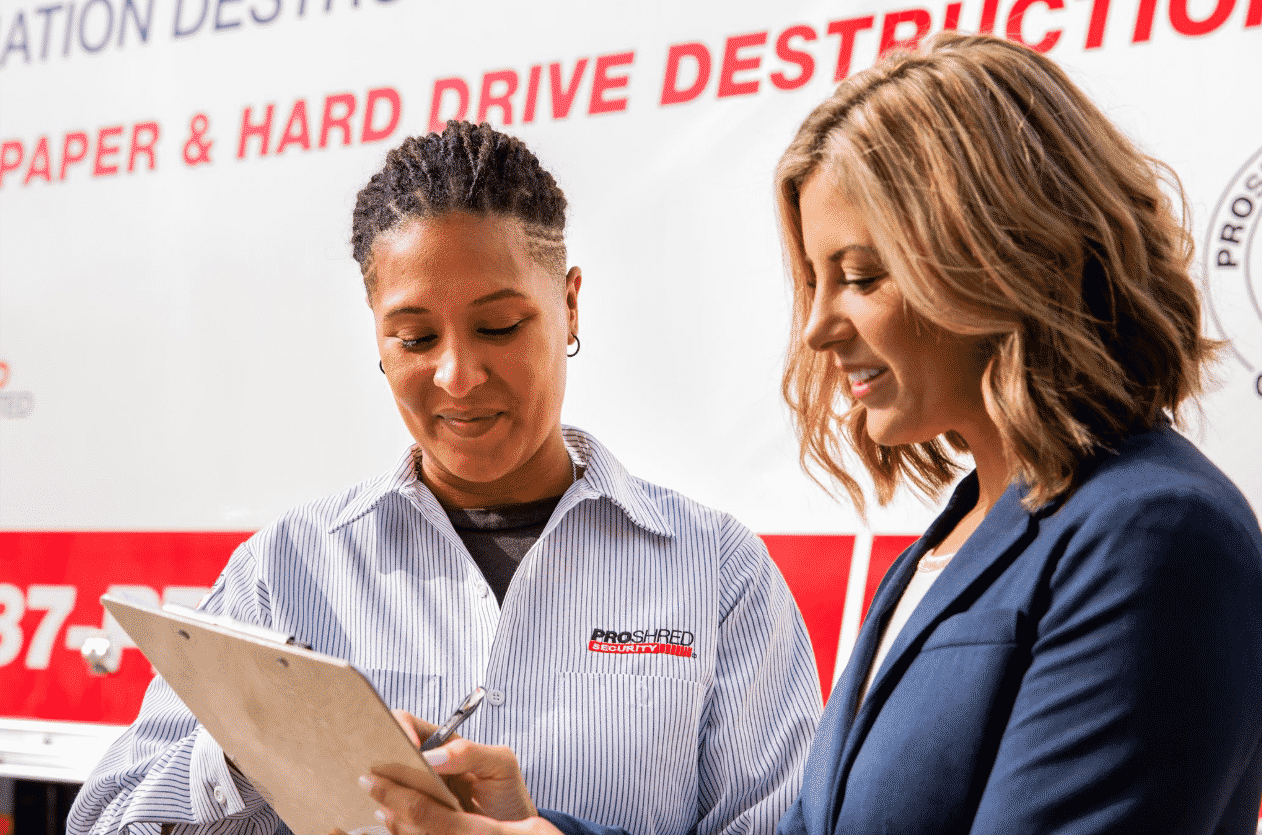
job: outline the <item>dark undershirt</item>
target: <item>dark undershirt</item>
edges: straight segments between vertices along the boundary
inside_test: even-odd
[[[560,495],[531,502],[484,509],[461,509],[443,506],[450,520],[501,605],[509,584],[523,557],[539,537],[560,500]]]

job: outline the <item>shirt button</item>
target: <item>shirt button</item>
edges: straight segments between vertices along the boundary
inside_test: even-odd
[[[498,689],[492,689],[488,695],[488,700],[491,705],[496,706],[502,705],[505,699],[505,695],[503,691]]]
[[[227,795],[221,786],[216,785],[213,789],[213,794],[215,801],[222,805],[226,805],[227,801]]]
[[[479,587],[479,592],[480,596],[484,598],[488,596],[490,590],[488,584],[482,583]]]

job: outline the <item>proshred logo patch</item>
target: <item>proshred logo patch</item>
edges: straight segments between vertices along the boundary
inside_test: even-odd
[[[666,628],[635,630],[612,630],[596,628],[591,633],[588,646],[589,651],[596,652],[635,655],[633,654],[664,654],[682,657],[694,657],[692,646],[694,642],[694,635],[690,631]]]

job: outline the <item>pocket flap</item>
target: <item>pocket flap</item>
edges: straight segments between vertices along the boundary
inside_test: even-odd
[[[928,638],[922,651],[949,646],[997,644],[1016,644],[1021,612],[1015,609],[987,609],[978,611],[966,611],[948,618],[941,623]]]

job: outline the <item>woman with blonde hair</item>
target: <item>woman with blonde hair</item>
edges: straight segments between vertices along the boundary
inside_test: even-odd
[[[779,825],[780,835],[963,833],[1254,833],[1262,788],[1262,536],[1253,510],[1231,482],[1170,425],[1201,387],[1203,368],[1217,346],[1202,337],[1189,237],[1161,183],[1165,168],[1138,151],[1052,62],[1029,49],[994,38],[942,34],[917,54],[896,54],[846,82],[808,117],[779,165],[778,202],[795,297],[794,341],[783,388],[797,418],[804,462],[816,462],[863,506],[863,492],[842,463],[847,447],[855,449],[885,503],[903,481],[933,495],[955,480],[963,453],[975,463],[939,517],[885,576],[814,741],[801,794]],[[545,833],[552,828],[538,819],[507,825],[439,809],[403,787],[376,779],[369,786],[394,832]],[[440,771],[465,774],[484,797],[513,794],[514,758],[459,741]],[[570,834],[602,829],[554,815],[552,822]]]
[[[1201,386],[1203,367],[1217,346],[1202,337],[1188,233],[1162,186],[1165,168],[1138,151],[1049,59],[1009,41],[952,34],[937,36],[921,53],[895,55],[845,83],[806,119],[777,169],[778,205],[795,296],[794,339],[783,388],[797,420],[803,457],[836,479],[862,508],[863,492],[841,463],[847,446],[857,453],[884,504],[904,481],[932,495],[947,486],[960,470],[952,452],[970,454],[976,469],[957,486],[945,510],[885,576],[817,735],[799,801],[780,824],[780,833],[1254,833],[1262,787],[1262,540],[1255,514],[1232,483],[1169,424]]]

